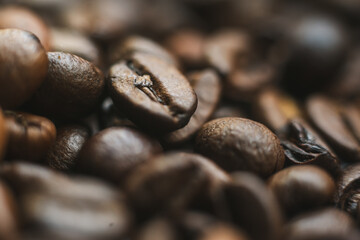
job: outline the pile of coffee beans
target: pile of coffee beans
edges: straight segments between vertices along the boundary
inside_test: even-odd
[[[355,0],[73,0],[0,0],[0,240],[360,240],[360,2]]]

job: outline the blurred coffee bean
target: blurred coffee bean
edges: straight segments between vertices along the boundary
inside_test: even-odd
[[[278,131],[286,125],[288,121],[297,117],[301,117],[301,111],[295,100],[295,99],[276,89],[271,88],[261,92],[257,97],[254,104],[253,114],[254,114],[256,119],[257,119],[271,129],[275,131]]]
[[[360,189],[359,185],[360,181],[360,164],[354,164],[344,169],[341,177],[337,182],[337,191],[335,197],[335,201],[338,207],[343,210],[349,213],[355,217],[359,217],[357,209],[359,204],[360,198]]]
[[[246,115],[242,109],[241,108],[241,107],[236,104],[234,104],[226,102],[221,102],[217,108],[215,110],[210,119],[211,120],[219,118],[230,117],[246,118]]]
[[[123,127],[113,127],[104,130],[91,137],[88,141],[86,141],[79,154],[79,159],[77,163],[77,170],[95,175],[112,181],[119,182],[136,166],[149,160],[154,156],[161,153],[161,147],[159,143],[153,139],[134,129]]]
[[[181,239],[177,236],[179,235],[174,226],[170,223],[168,219],[162,218],[155,218],[146,223],[145,225],[141,227],[134,238],[136,240],[176,240]]]
[[[165,39],[164,44],[170,52],[174,54],[181,62],[181,63],[185,65],[187,69],[192,69],[202,67],[205,65],[204,47],[205,43],[205,38],[204,34],[200,31],[193,29],[183,29],[175,32]]]
[[[224,207],[227,211],[227,214],[231,221],[237,224],[248,235],[250,239],[259,240],[271,240],[276,239],[280,236],[282,223],[282,215],[278,204],[274,195],[259,178],[252,174],[244,172],[240,172],[232,175],[233,181],[229,183],[218,193],[223,195]]]
[[[102,64],[100,51],[94,42],[93,42],[84,35],[77,31],[63,28],[51,28],[51,43],[50,50],[56,52],[67,52],[78,56],[90,62],[94,63],[98,68]]]
[[[109,59],[110,63],[115,63],[121,60],[131,57],[135,53],[146,53],[155,56],[172,65],[179,66],[177,59],[169,52],[164,48],[155,42],[147,38],[139,36],[130,36],[123,41],[118,44],[111,49]]]
[[[191,73],[188,76],[190,83],[194,89],[198,99],[198,103],[197,108],[191,118],[189,122],[185,127],[169,133],[163,137],[163,141],[164,141],[166,145],[176,145],[190,139],[201,127],[210,117],[214,111],[220,99],[221,89],[221,84],[220,80],[218,76],[214,71],[210,69],[205,70]]]
[[[289,28],[286,34],[289,41],[290,47],[288,58],[285,67],[283,77],[283,84],[294,94],[302,96],[308,93],[327,87],[336,77],[344,61],[347,52],[349,35],[346,30],[338,20],[325,15],[310,13],[298,18]]]
[[[263,125],[252,120],[240,118],[230,118],[222,118],[213,120],[203,125],[196,138],[196,142],[195,147],[196,151],[210,158],[226,170],[232,172],[240,170],[249,171],[254,173],[262,177],[267,177],[282,168],[284,164],[284,154],[278,138],[267,128]]]
[[[75,179],[70,179],[61,186],[56,186],[48,191],[34,191],[23,193],[20,198],[20,202],[23,216],[23,224],[25,228],[31,226],[32,230],[45,233],[50,237],[65,239],[114,239],[122,237],[129,229],[131,222],[131,217],[125,205],[121,195],[113,189],[103,183],[88,179]]]
[[[316,211],[305,214],[296,218],[287,224],[286,228],[284,230],[283,239],[292,240],[304,240],[311,239],[309,240],[342,239],[352,239],[347,237],[351,235],[351,232],[355,230],[355,226],[354,222],[349,215],[339,210],[331,208],[326,208],[321,210]]]
[[[0,107],[0,161],[1,161],[5,153],[7,145],[7,133],[5,119],[2,111]]]
[[[333,179],[323,170],[314,166],[293,166],[282,170],[275,174],[269,179],[268,184],[269,188],[273,191],[278,200],[281,207],[288,216],[292,216],[299,213],[325,206],[331,203],[335,190],[335,184]]]
[[[30,101],[30,107],[36,111],[47,115],[62,119],[76,118],[85,114],[92,110],[99,101],[104,88],[105,81],[102,72],[93,64],[77,56],[68,53],[56,52],[48,52],[49,64],[49,68],[46,79],[41,86],[36,92]]]
[[[124,114],[119,111],[115,106],[111,98],[107,97],[109,98],[105,98],[100,107],[99,113],[98,116],[99,121],[100,129],[103,129],[116,126],[119,127],[131,127],[135,128],[136,126],[129,120],[124,116]]]
[[[46,72],[48,68],[48,59],[45,50],[36,36],[26,31],[15,29],[5,29],[0,31],[0,78],[0,104],[4,109],[18,107],[31,97],[36,90],[41,84],[45,78]]]
[[[50,46],[51,37],[50,36],[49,30],[47,26],[43,20],[34,12],[29,9],[22,7],[14,5],[8,5],[10,6],[0,7],[0,29],[7,28],[14,28],[24,30],[32,33],[38,37],[42,45],[44,46],[45,50],[49,50]]]
[[[124,112],[129,119],[138,125],[150,129],[156,129],[157,133],[175,130],[185,126],[196,109],[197,103],[196,95],[187,79],[172,65],[152,55],[137,52],[132,55],[127,62],[122,61],[114,65],[110,68],[108,80],[110,95],[115,105],[120,111]]]
[[[132,204],[137,210],[141,217],[145,217],[158,212],[163,212],[172,214],[181,212],[186,207],[190,204],[190,202],[204,194],[208,194],[219,186],[218,185],[229,181],[228,175],[208,160],[196,154],[182,153],[170,153],[154,158],[138,166],[129,176],[125,182],[125,189],[126,189]]]
[[[4,112],[6,126],[8,134],[8,143],[6,153],[6,159],[19,159],[40,162],[56,139],[56,129],[53,123],[49,119],[39,116],[27,113],[8,111]]]
[[[77,125],[70,125],[68,126],[60,127],[57,132],[56,139],[49,150],[46,154],[45,159],[47,165],[54,169],[61,170],[68,170],[72,169],[78,160],[78,156],[81,149],[85,142],[89,137],[89,130],[83,126]]]
[[[331,99],[326,97],[318,95],[316,95],[309,98],[306,103],[306,109],[309,120],[310,120],[323,136],[324,138],[342,159],[346,161],[360,161],[360,147],[359,142],[354,134],[354,129],[351,129],[344,119],[344,110],[340,107],[342,106]]]
[[[19,222],[17,208],[14,198],[12,193],[4,183],[0,181],[0,223],[1,221],[0,228],[0,239],[11,239],[9,240],[17,239],[16,237],[19,224]]]
[[[69,28],[75,29],[82,32],[87,35],[100,40],[110,40],[118,37],[137,21],[138,14],[136,13],[138,9],[138,1],[114,0],[105,0],[101,1],[91,0],[89,1],[79,1],[75,4],[71,4],[66,10],[62,12],[62,18],[63,24]]]
[[[322,168],[330,173],[332,176],[337,177],[340,172],[340,162],[337,158],[332,152],[332,151],[305,121],[301,119],[293,119],[282,129],[278,132],[281,140],[281,144],[284,149],[285,156],[286,160],[285,165],[295,165],[312,164]]]
[[[238,56],[243,56],[247,54],[249,50],[250,44],[250,36],[244,32],[240,32],[233,30],[224,30],[215,34],[206,41],[204,49],[205,53],[205,57],[209,64],[213,67],[223,75],[228,75],[236,66]]]

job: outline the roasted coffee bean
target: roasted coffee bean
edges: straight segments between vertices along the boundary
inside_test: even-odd
[[[340,105],[328,98],[319,95],[315,95],[308,99],[306,103],[306,109],[308,116],[310,120],[323,136],[324,138],[336,152],[336,153],[346,161],[360,161],[360,142],[356,138],[354,134],[355,130],[350,127],[355,125],[348,124],[344,119],[344,110],[341,109]],[[347,119],[349,123],[354,116],[350,114]],[[360,116],[357,118],[360,119]],[[356,114],[360,114],[360,112]],[[346,114],[345,117],[346,120]]]
[[[126,113],[130,120],[140,126],[160,132],[175,130],[185,126],[196,109],[197,103],[197,98],[187,79],[173,66],[158,58],[153,55],[142,53],[134,53],[128,61],[123,61],[112,66],[109,73],[109,87],[110,95],[119,111]]]
[[[258,240],[268,240],[277,239],[280,235],[282,223],[282,217],[280,209],[275,197],[262,181],[262,180],[255,176],[255,175],[243,172],[232,174],[233,181],[224,186],[224,188],[219,191],[218,194],[222,195],[224,207],[223,207],[227,212],[223,213],[232,221],[242,228],[251,239]]]
[[[5,121],[2,111],[0,107],[0,161],[1,161],[5,153],[7,144],[7,133]]]
[[[18,107],[31,97],[44,80],[48,66],[48,59],[46,55],[46,52],[36,36],[26,31],[15,29],[4,29],[0,31],[0,93],[0,104],[4,109]]]
[[[51,45],[50,50],[56,52],[67,52],[78,56],[88,61],[93,63],[97,66],[100,66],[102,63],[100,50],[98,48],[91,40],[81,33],[74,30],[65,29],[59,28],[52,28],[50,34],[51,32]]]
[[[245,33],[232,30],[228,30],[224,31],[220,31],[206,41],[205,47],[205,55],[207,62],[223,75],[228,75],[232,70],[236,68],[237,60],[235,59],[239,56],[246,54],[249,48],[250,42],[249,36]]]
[[[282,145],[284,149],[285,157],[286,160],[285,165],[294,165],[311,164],[316,165],[324,169],[329,172],[332,176],[337,177],[340,173],[340,163],[338,159],[332,152],[332,151],[305,121],[301,119],[294,119],[289,122],[279,133]]]
[[[35,191],[23,193],[20,198],[20,203],[23,216],[23,223],[25,227],[31,226],[33,230],[45,233],[56,238],[62,237],[62,239],[112,239],[122,237],[128,230],[131,223],[131,217],[120,194],[110,187],[100,182],[94,180],[80,179],[69,179],[64,186],[56,186],[48,191]]]
[[[12,193],[4,183],[0,181],[0,223],[1,221],[0,228],[0,239],[16,239],[15,237],[19,223],[18,218],[18,214],[16,204]]]
[[[299,107],[293,98],[285,94],[279,90],[271,88],[263,91],[259,94],[255,101],[254,107],[253,111],[256,119],[257,119],[271,129],[275,131],[278,131],[286,125],[288,121],[297,117],[301,117],[301,112]]]
[[[273,175],[269,180],[268,183],[269,188],[273,191],[278,200],[281,207],[288,216],[291,216],[301,212],[311,210],[325,206],[331,203],[335,192],[335,184],[333,179],[323,170],[314,166],[293,166],[282,170]]]
[[[316,211],[305,214],[296,218],[289,223],[287,225],[284,231],[283,239],[292,240],[305,240],[309,239],[313,240],[338,239],[352,239],[347,237],[351,236],[352,232],[355,231],[355,226],[354,222],[349,215],[339,210],[331,208],[327,208],[320,210]]]
[[[109,58],[111,63],[115,63],[126,58],[131,57],[132,54],[137,53],[145,53],[156,56],[166,62],[175,66],[179,66],[176,58],[164,48],[155,42],[149,39],[139,36],[130,36],[111,50]]]
[[[79,159],[76,165],[78,170],[81,171],[90,173],[112,181],[119,182],[136,166],[145,162],[162,151],[159,143],[147,136],[137,130],[124,127],[113,127],[104,130],[93,136],[85,143],[80,152]]]
[[[0,8],[0,29],[7,28],[14,28],[24,30],[32,33],[37,36],[42,44],[46,50],[49,50],[50,44],[50,39],[51,39],[48,27],[42,19],[29,9],[18,6],[12,6],[11,5],[4,7]]]
[[[99,101],[104,88],[104,77],[101,71],[93,64],[77,56],[68,53],[56,52],[48,52],[49,64],[49,69],[45,80],[41,86],[36,92],[30,102],[30,107],[36,111],[50,116],[63,119],[66,118],[73,118],[81,116],[92,110]]]
[[[191,118],[189,122],[185,127],[169,133],[163,137],[163,141],[168,145],[174,145],[182,143],[191,138],[201,127],[210,117],[214,111],[220,99],[221,89],[221,83],[219,78],[215,72],[209,69],[201,71],[192,73],[187,76],[196,94],[198,99],[198,103],[197,108]]]
[[[40,116],[34,115],[27,113],[7,111],[3,114],[5,114],[5,122],[8,134],[8,144],[6,152],[6,158],[10,160],[11,159],[19,159],[31,161],[41,161],[44,156],[54,142],[56,137],[56,129],[53,123],[48,119]]]
[[[358,213],[357,210],[360,199],[360,186],[359,188],[360,180],[360,164],[355,164],[346,168],[343,172],[341,178],[337,182],[337,191],[335,197],[335,201],[338,207],[356,217]]]
[[[203,126],[197,135],[195,147],[196,151],[213,160],[220,166],[226,170],[232,172],[242,170],[253,172],[262,177],[267,177],[282,168],[284,164],[284,154],[278,138],[267,128],[263,125],[252,120],[240,118],[221,118],[210,121]]]
[[[54,169],[61,170],[68,170],[72,169],[78,160],[79,153],[86,140],[89,138],[89,130],[83,126],[75,125],[68,125],[70,126],[65,126],[58,129],[56,139],[52,146],[46,154],[45,161],[47,165]]]
[[[208,160],[196,154],[182,153],[169,153],[169,154],[157,157],[138,166],[125,181],[125,188],[129,195],[132,204],[142,216],[162,212],[175,213],[179,212],[189,205],[191,201],[199,197],[203,194],[209,194],[220,185],[229,181],[229,176]]]
[[[201,67],[205,65],[204,47],[205,43],[205,37],[203,33],[199,31],[192,29],[184,29],[177,31],[171,35],[166,39],[164,44],[170,52],[174,54],[181,62],[183,64],[188,68],[192,69],[196,67]]]

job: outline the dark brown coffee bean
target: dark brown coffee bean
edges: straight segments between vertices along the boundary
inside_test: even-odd
[[[228,75],[232,70],[236,68],[237,59],[236,59],[238,55],[246,54],[249,48],[250,42],[249,36],[245,33],[232,30],[225,30],[217,33],[206,41],[205,48],[205,55],[207,62],[223,75]]]
[[[278,131],[286,125],[288,121],[297,117],[301,117],[301,112],[299,107],[294,99],[280,91],[276,89],[271,88],[263,91],[258,95],[254,105],[254,109],[253,111],[256,118],[257,119],[271,129],[275,131]]]
[[[132,36],[127,38],[122,42],[116,46],[111,50],[109,59],[111,63],[115,63],[121,60],[123,60],[129,57],[135,53],[146,53],[155,56],[172,65],[179,66],[176,58],[164,48],[155,42],[149,39],[139,36]]]
[[[4,108],[14,108],[19,106],[29,99],[44,80],[48,66],[48,59],[44,49],[37,37],[30,33],[22,30],[14,29],[5,29],[0,31],[0,78],[0,105]]]
[[[46,118],[26,113],[6,111],[5,116],[6,126],[8,134],[8,144],[6,154],[6,159],[19,159],[31,161],[40,161],[44,156],[51,146],[55,140],[56,136],[56,129],[54,125],[51,121]]]
[[[336,156],[334,155],[332,151],[305,121],[301,119],[294,119],[289,122],[279,133],[281,141],[282,147],[283,145],[286,160],[285,165],[294,165],[311,164],[316,165],[324,169],[329,172],[332,176],[337,177],[340,172],[340,162]]]
[[[7,144],[7,133],[5,119],[2,111],[0,107],[0,161],[1,161],[5,153]]]
[[[282,170],[275,174],[269,179],[268,186],[274,193],[278,200],[281,207],[288,216],[291,216],[298,213],[322,207],[332,202],[333,196],[335,192],[335,184],[332,178],[323,170],[314,166],[293,166]]]
[[[88,61],[93,63],[97,66],[100,66],[102,64],[101,59],[101,55],[100,51],[97,47],[91,40],[81,33],[76,31],[62,28],[51,28],[51,45],[50,50],[56,52],[67,52],[78,56]]]
[[[228,218],[235,223],[245,231],[251,239],[258,240],[268,240],[279,239],[282,223],[282,217],[280,209],[275,197],[273,194],[259,178],[252,174],[241,172],[233,174],[233,181],[224,186],[224,187],[218,194],[222,195],[224,207],[227,212]]]
[[[30,103],[30,107],[41,113],[58,118],[72,118],[84,115],[94,108],[100,97],[104,88],[104,77],[101,71],[93,64],[77,56],[68,53],[56,52],[48,52],[49,64],[49,68],[46,79],[34,95]]]
[[[38,37],[41,43],[47,51],[49,50],[50,44],[50,35],[49,30],[45,23],[37,14],[33,12],[29,9],[18,6],[12,6],[11,5],[4,7],[0,8],[0,29],[7,28],[14,28],[24,30],[32,33]]]
[[[56,140],[46,154],[45,159],[47,165],[54,169],[61,170],[67,170],[72,169],[78,160],[78,156],[81,149],[85,142],[89,137],[89,130],[84,127],[77,125],[72,125],[59,128],[57,132]]]
[[[161,147],[158,142],[138,131],[130,128],[122,127],[113,127],[104,130],[95,135],[88,140],[81,149],[77,166],[78,170],[90,173],[112,181],[119,182],[135,167],[140,164],[149,160],[154,156],[161,153]]]
[[[0,239],[12,239],[10,240],[16,239],[15,237],[16,235],[19,223],[18,218],[18,214],[16,204],[12,193],[4,183],[0,181],[0,223],[1,221],[0,228]]]
[[[158,212],[176,213],[181,211],[200,195],[205,194],[211,194],[211,191],[215,190],[217,186],[229,181],[229,176],[208,160],[196,154],[182,153],[169,153],[169,154],[157,157],[138,166],[125,181],[125,187],[133,205],[141,215],[146,215]]]
[[[188,68],[192,69],[196,67],[201,67],[205,65],[204,47],[205,43],[205,38],[204,34],[199,31],[191,29],[183,29],[177,31],[168,37],[165,41],[165,46]]]
[[[318,95],[312,97],[307,100],[306,105],[306,109],[308,116],[310,120],[323,136],[324,138],[336,152],[336,153],[346,161],[360,161],[360,146],[359,142],[354,135],[353,129],[349,128],[344,119],[343,115],[343,111],[340,106],[335,102],[330,99],[323,96]]]
[[[337,182],[337,191],[335,197],[335,201],[338,207],[354,216],[357,216],[357,208],[360,202],[360,186],[359,188],[360,180],[360,164],[355,164],[346,168],[343,172],[341,178]]]
[[[267,128],[263,125],[252,120],[240,118],[222,118],[213,120],[205,124],[201,129],[196,138],[196,143],[195,147],[196,151],[213,160],[223,168],[228,171],[232,172],[242,170],[253,172],[262,177],[267,177],[282,168],[284,164],[284,154],[278,138]]]
[[[41,191],[37,190],[21,194],[20,201],[23,217],[23,224],[25,228],[31,227],[32,230],[42,232],[52,237],[62,239],[114,239],[122,237],[129,229],[131,222],[131,216],[126,207],[122,196],[112,188],[100,182],[94,180],[76,179],[69,179],[61,185],[54,185],[53,188],[46,191]]]
[[[342,211],[335,209],[331,208],[327,208],[300,216],[289,223],[284,230],[284,234],[283,239],[290,240],[305,240],[309,239],[313,240],[338,239],[352,239],[348,238],[355,229],[355,225],[351,217]]]
[[[111,67],[109,75],[109,87],[110,95],[118,109],[126,114],[130,120],[138,125],[161,132],[175,130],[185,126],[196,109],[197,103],[197,98],[187,79],[173,66],[152,55],[141,53],[134,53],[132,57],[127,62],[123,61]]]
[[[201,71],[197,72],[194,72],[188,75],[188,78],[196,94],[198,99],[198,103],[197,108],[191,118],[189,122],[185,127],[169,133],[163,137],[163,141],[168,145],[174,145],[182,143],[191,138],[201,127],[210,117],[214,111],[220,99],[221,89],[221,83],[219,78],[215,72],[209,69]]]

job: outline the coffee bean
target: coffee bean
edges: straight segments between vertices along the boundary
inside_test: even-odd
[[[221,89],[221,84],[220,80],[214,71],[208,69],[202,71],[190,73],[188,76],[188,78],[196,94],[198,99],[198,103],[197,108],[191,118],[189,122],[185,127],[169,133],[163,137],[163,141],[164,141],[166,145],[176,145],[184,142],[192,137],[201,127],[209,118],[214,111],[220,99]]]
[[[295,240],[316,239],[320,240],[331,239],[352,239],[346,237],[352,235],[351,233],[355,231],[355,226],[354,222],[349,215],[339,210],[331,208],[326,208],[324,209],[305,214],[295,219],[289,223],[284,230],[284,239]]]
[[[251,239],[257,240],[264,239],[262,240],[279,239],[282,223],[282,217],[280,209],[275,197],[269,189],[267,189],[265,184],[259,178],[252,174],[243,172],[242,172],[232,174],[233,181],[224,186],[224,187],[218,194],[222,194],[224,201],[224,208],[227,209],[227,213],[230,220],[240,226]],[[263,229],[260,232],[259,229]]]
[[[36,111],[46,115],[58,118],[65,119],[73,118],[81,116],[92,110],[99,101],[104,88],[104,77],[101,71],[93,64],[77,56],[68,53],[56,52],[48,52],[49,64],[49,69],[46,78],[44,82],[34,95],[30,102],[30,107]]]
[[[81,149],[86,141],[89,137],[89,130],[83,126],[75,125],[68,125],[70,126],[65,126],[58,129],[57,134],[56,140],[46,154],[45,161],[51,168],[59,170],[68,170],[72,169],[78,160],[78,156]]]
[[[45,50],[36,36],[26,31],[15,29],[4,29],[0,31],[0,78],[0,104],[4,109],[18,107],[31,97],[44,80],[48,66],[48,59]]]
[[[359,142],[354,135],[353,129],[349,128],[347,123],[344,120],[344,115],[340,105],[334,101],[328,98],[323,96],[315,95],[308,99],[306,103],[306,109],[308,116],[310,120],[323,136],[324,138],[336,152],[336,153],[346,161],[360,161]],[[348,115],[349,121],[353,116]],[[358,118],[360,119],[360,113]]]
[[[5,122],[8,134],[8,144],[6,152],[6,158],[10,160],[11,159],[19,159],[31,161],[41,161],[44,156],[51,146],[55,140],[56,136],[56,129],[54,125],[51,121],[46,118],[31,114],[27,113],[7,111],[3,114],[5,114]]]
[[[104,130],[95,135],[88,140],[81,149],[78,162],[76,164],[79,171],[87,172],[115,182],[119,182],[135,167],[140,164],[149,160],[154,156],[162,152],[161,147],[158,142],[138,131],[130,128],[122,127],[112,127]]]
[[[110,62],[115,63],[126,58],[131,57],[132,54],[137,53],[145,53],[156,56],[166,62],[175,66],[179,66],[179,64],[174,56],[164,48],[162,46],[151,40],[140,36],[130,36],[123,41],[112,49],[110,53]]]
[[[271,131],[261,124],[248,119],[238,118],[223,118],[210,121],[203,126],[196,137],[196,143],[195,147],[196,151],[213,160],[223,168],[228,171],[232,172],[242,170],[253,172],[262,177],[267,177],[282,168],[284,164],[284,154],[278,138]]]
[[[52,28],[50,32],[51,36],[51,51],[58,52],[67,52],[78,56],[90,62],[94,63],[98,67],[102,64],[101,55],[100,51],[93,41],[92,41],[83,34],[74,30],[72,30],[61,28]]]
[[[292,165],[313,164],[318,166],[324,169],[329,172],[332,176],[337,177],[340,173],[340,162],[329,147],[327,145],[318,135],[304,120],[300,119],[293,119],[282,129],[279,132],[280,137],[282,146],[283,146],[286,160],[285,165]]]
[[[331,203],[335,190],[335,184],[332,178],[323,170],[314,166],[293,166],[282,170],[273,175],[269,180],[268,184],[269,188],[273,191],[279,202],[281,207],[288,216],[325,206]]]
[[[2,111],[0,107],[0,161],[1,161],[4,155],[6,150],[7,140],[7,134],[5,120]]]
[[[47,26],[43,20],[34,12],[29,9],[23,7],[12,5],[14,6],[10,5],[5,7],[0,8],[0,29],[7,28],[14,28],[24,30],[32,33],[38,37],[41,43],[47,51],[50,47],[50,35],[49,30]]]
[[[109,73],[109,87],[110,95],[118,109],[126,114],[130,120],[140,126],[150,129],[156,129],[157,132],[164,132],[178,129],[185,126],[196,109],[197,101],[196,95],[190,85],[187,79],[173,66],[152,55],[141,53],[134,53],[127,62],[123,61],[112,66]]]
[[[359,186],[360,176],[360,164],[354,164],[344,169],[342,175],[337,182],[337,191],[335,197],[335,201],[338,207],[343,210],[349,213],[353,216],[357,216],[357,208],[359,204],[360,198],[360,190]]]
[[[165,155],[157,157],[138,166],[129,176],[125,182],[125,187],[133,205],[141,215],[143,217],[159,212],[178,213],[189,205],[194,199],[201,198],[204,193],[208,195],[220,185],[230,180],[228,175],[206,159],[196,154],[182,153],[170,153]]]
[[[286,125],[288,121],[297,117],[301,116],[300,108],[294,99],[288,96],[279,90],[271,88],[272,89],[267,89],[261,92],[256,99],[255,102],[253,111],[256,118],[257,119],[271,129],[275,131],[278,131]]]
[[[0,239],[16,239],[16,235],[18,226],[19,225],[17,207],[12,193],[4,183],[0,181],[0,223],[1,221],[0,230]]]

